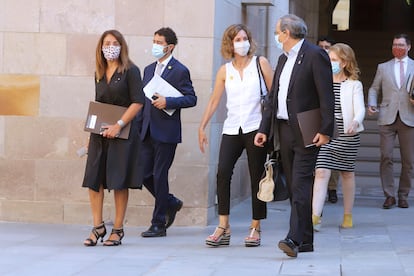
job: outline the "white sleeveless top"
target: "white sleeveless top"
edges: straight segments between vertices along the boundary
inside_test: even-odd
[[[258,129],[262,118],[260,100],[261,96],[260,89],[259,77],[256,64],[256,56],[253,56],[248,66],[243,71],[243,79],[241,79],[239,72],[236,70],[231,62],[226,63],[226,72],[225,87],[227,99],[227,117],[224,122],[222,134],[233,135],[238,135],[240,127],[243,133],[248,133]],[[262,88],[265,92],[265,85],[262,80]]]

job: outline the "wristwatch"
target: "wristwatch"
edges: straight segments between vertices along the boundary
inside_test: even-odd
[[[125,125],[125,122],[121,119],[117,121],[117,123],[122,129]]]

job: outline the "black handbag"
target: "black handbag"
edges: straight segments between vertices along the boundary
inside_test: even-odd
[[[289,198],[289,193],[287,185],[286,177],[283,171],[283,167],[280,158],[279,152],[272,152],[268,157],[268,159],[265,164],[265,170],[262,177],[261,181],[259,183],[259,190],[257,194],[258,199],[265,202],[276,201],[281,201],[285,200]]]

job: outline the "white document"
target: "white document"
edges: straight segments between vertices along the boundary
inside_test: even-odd
[[[144,92],[146,97],[151,100],[155,93],[157,93],[163,96],[164,97],[179,97],[183,96],[183,94],[157,74],[154,74],[153,78],[151,79],[143,89]],[[175,109],[164,109],[163,111],[167,113],[167,114],[171,116],[175,111]]]
[[[87,121],[86,126],[86,127],[90,129],[94,129],[96,125],[97,117],[97,115],[90,115],[90,116]]]

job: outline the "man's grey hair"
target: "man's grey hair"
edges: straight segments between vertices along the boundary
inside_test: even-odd
[[[307,35],[307,26],[303,19],[293,14],[289,14],[282,16],[280,19],[280,29],[282,32],[286,30],[289,30],[292,38],[298,39],[302,39],[303,38]]]

